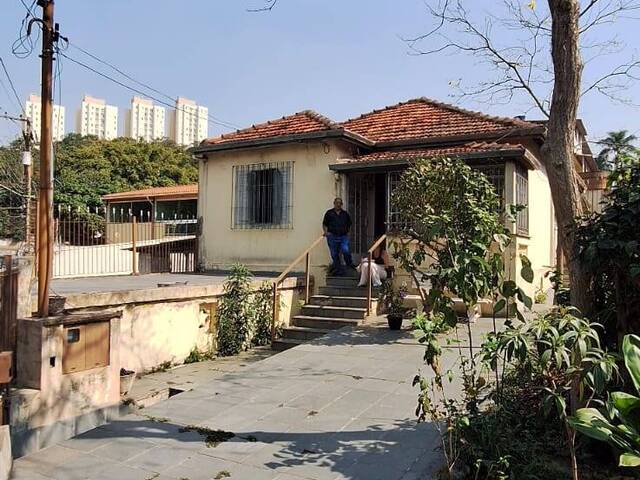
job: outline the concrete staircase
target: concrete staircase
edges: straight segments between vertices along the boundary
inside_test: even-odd
[[[309,302],[302,307],[300,314],[293,317],[290,326],[283,328],[282,337],[272,343],[272,348],[281,351],[324,335],[330,331],[347,326],[353,326],[361,324],[365,321],[366,313],[367,287],[357,287],[358,280],[354,275],[340,277],[330,276],[326,277],[326,285],[319,288],[319,293],[311,297]],[[374,288],[372,296],[372,312],[376,311],[378,289]]]

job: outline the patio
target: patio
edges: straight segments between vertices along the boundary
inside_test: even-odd
[[[378,323],[365,327],[335,331],[312,342],[223,374],[200,379],[191,389],[99,428],[16,461],[12,478],[16,480],[105,480],[254,479],[404,479],[432,478],[442,465],[437,434],[433,425],[415,423],[416,393],[410,382],[422,364],[422,348],[409,331],[393,332]],[[463,343],[447,347],[443,337],[443,364],[448,368],[458,360]],[[490,321],[482,320],[474,328],[474,336],[478,338],[490,328]]]

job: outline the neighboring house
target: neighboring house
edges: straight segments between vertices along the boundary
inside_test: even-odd
[[[165,187],[159,187],[108,194],[101,197],[106,204],[107,239],[118,239],[118,241],[130,241],[130,225],[135,215],[137,223],[155,223],[155,238],[179,234],[194,234],[196,230],[198,215],[197,210],[198,184],[190,184]]]
[[[544,122],[528,122],[520,118],[502,118],[469,111],[425,98],[417,98],[365,114],[339,124],[311,111],[305,111],[203,141],[193,152],[200,160],[200,189],[198,210],[203,222],[199,259],[205,268],[223,268],[239,260],[254,270],[281,271],[321,234],[321,218],[335,196],[341,196],[354,221],[352,232],[352,251],[361,254],[398,219],[388,200],[402,172],[414,159],[444,156],[459,158],[486,175],[507,204],[523,204],[528,207],[520,212],[513,228],[515,237],[506,268],[512,274],[520,270],[519,254],[526,254],[531,260],[536,274],[535,285],[527,287],[531,294],[549,267],[556,263],[556,226],[547,173],[540,159],[540,148],[545,136]],[[586,132],[581,122],[576,129],[576,162],[581,172],[596,172],[597,168],[585,139]],[[330,263],[325,246],[313,253],[312,263],[317,267]]]

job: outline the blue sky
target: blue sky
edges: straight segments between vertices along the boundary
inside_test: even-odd
[[[172,96],[183,95],[207,106],[213,116],[239,126],[246,126],[308,108],[313,109],[335,120],[342,120],[370,110],[418,96],[426,96],[452,103],[450,82],[463,78],[470,83],[487,77],[488,69],[467,57],[449,55],[412,57],[402,39],[428,30],[431,21],[421,0],[281,0],[275,9],[267,13],[248,13],[247,8],[261,4],[261,0],[56,0],[56,19],[62,31],[74,43],[119,67],[134,77]],[[61,103],[67,107],[66,131],[74,130],[73,115],[84,93],[104,98],[119,107],[121,124],[132,93],[65,60],[61,77]],[[3,0],[0,21],[0,52],[12,76],[21,99],[39,91],[39,59],[36,51],[28,59],[18,59],[10,53],[26,8],[18,0]],[[581,113],[594,140],[607,131],[624,128],[640,134],[639,108],[615,104],[602,97],[591,95],[583,100]],[[507,105],[486,105],[467,100],[461,106],[492,114],[514,116],[526,111],[526,102],[514,101]],[[640,47],[636,34],[640,21],[626,21],[614,27],[618,36],[629,44],[629,56]],[[17,127],[0,119],[0,144],[17,135]],[[17,108],[0,86],[0,109],[18,114]],[[628,92],[640,104],[640,84]],[[71,48],[68,54],[84,61],[91,61]],[[474,0],[475,5],[494,4],[493,0]],[[210,134],[223,133],[223,128],[210,126]],[[540,118],[539,113],[531,112],[528,118]],[[611,31],[602,30],[598,35],[609,35]],[[90,62],[107,72],[106,67]]]

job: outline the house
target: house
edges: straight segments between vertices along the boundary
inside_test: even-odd
[[[171,235],[195,234],[197,227],[197,208],[198,188],[197,184],[158,187],[107,194],[101,197],[105,204],[106,214],[106,237],[108,243],[130,241],[131,224],[135,215],[137,223],[154,223],[154,238],[160,238]]]
[[[203,220],[199,259],[206,269],[223,268],[239,260],[252,269],[280,272],[320,235],[322,215],[336,196],[342,197],[355,222],[352,231],[352,252],[363,255],[378,237],[387,231],[398,218],[388,200],[402,172],[410,162],[418,158],[446,156],[459,158],[486,175],[507,204],[526,204],[513,227],[515,239],[507,256],[507,269],[514,277],[520,267],[519,254],[526,254],[532,262],[536,277],[533,285],[522,285],[532,293],[550,267],[556,263],[556,227],[547,173],[540,159],[540,150],[545,134],[544,122],[527,121],[522,118],[503,118],[470,111],[425,98],[417,98],[378,110],[338,123],[312,111],[304,111],[203,141],[193,152],[200,159],[198,211]],[[580,121],[576,131],[576,164],[587,176],[598,172],[587,143],[584,126]],[[322,267],[330,262],[325,246],[314,251],[311,264],[322,277]]]

